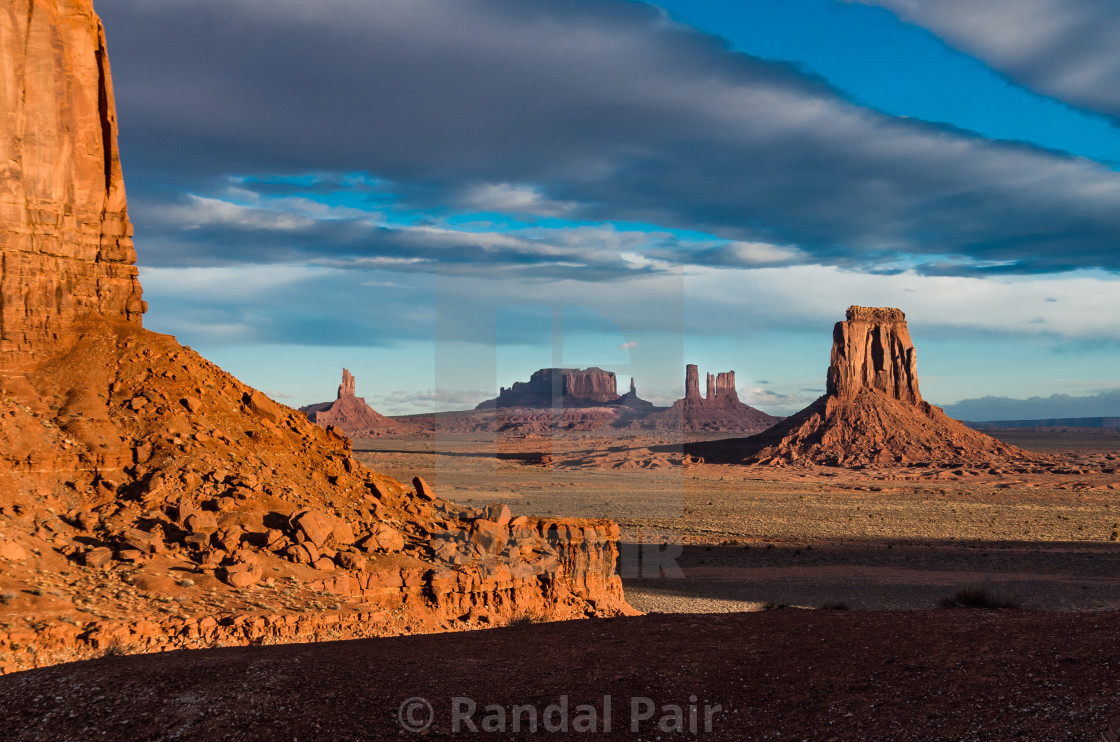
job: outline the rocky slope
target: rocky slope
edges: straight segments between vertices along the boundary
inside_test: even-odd
[[[16,1],[0,14],[0,92],[6,122],[2,260],[3,318],[0,390],[0,671],[11,671],[88,655],[110,645],[132,651],[230,643],[373,635],[503,622],[525,613],[555,618],[628,612],[615,571],[618,531],[611,522],[513,518],[506,508],[478,511],[441,500],[419,479],[410,488],[362,467],[350,455],[350,441],[243,384],[170,337],[144,330],[120,166],[104,33],[89,0]]]
[[[919,391],[915,351],[903,313],[899,309],[849,307],[846,320],[835,325],[826,394],[805,409],[760,434],[746,438],[686,445],[685,452],[711,463],[737,463],[782,466],[794,464],[852,467],[881,466],[928,468],[983,465],[987,468],[1029,471],[1046,464],[1045,458],[1000,442],[944,415],[943,411],[923,400]]]

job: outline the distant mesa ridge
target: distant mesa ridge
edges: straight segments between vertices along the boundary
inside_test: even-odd
[[[354,375],[345,368],[342,371],[342,381],[338,388],[336,400],[302,407],[300,411],[305,413],[309,420],[325,428],[333,426],[351,438],[371,438],[398,432],[400,428],[399,423],[378,413],[369,406],[362,397],[356,397],[356,381]]]
[[[1029,459],[1033,456],[970,428],[923,400],[919,390],[915,350],[903,311],[898,309],[852,306],[847,310],[846,320],[835,324],[826,394],[797,414],[756,435],[746,438],[688,444],[685,452],[713,463],[736,463],[778,466],[809,464],[850,467],[882,465],[937,466],[982,464],[992,467]]]
[[[1120,428],[1120,417],[1079,417],[1075,418],[1059,418],[1037,419],[982,421],[969,421],[965,424],[976,429],[1020,428],[1081,428],[1104,429]]]
[[[622,403],[624,397],[617,392],[617,381],[615,373],[595,367],[585,369],[571,368],[544,368],[533,373],[528,382],[515,382],[511,388],[501,388],[497,398],[481,402],[475,409],[514,408],[589,407]],[[636,395],[632,385],[631,394]]]

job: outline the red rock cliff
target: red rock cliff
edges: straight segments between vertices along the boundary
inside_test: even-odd
[[[0,144],[0,368],[20,367],[70,346],[89,319],[139,325],[143,310],[117,146],[117,126],[104,32],[89,0],[60,0],[56,2],[9,0],[0,12],[0,103],[4,124]]]
[[[615,373],[593,367],[586,369],[554,368],[541,369],[533,373],[528,382],[515,382],[510,389],[502,388],[498,398],[481,403],[477,409],[493,407],[512,407],[545,408],[551,407],[557,402],[566,407],[616,403],[621,399],[617,391],[617,382]]]
[[[917,404],[922,401],[918,386],[916,366],[916,352],[908,331],[904,313],[900,309],[852,306],[847,310],[846,321],[835,323],[831,363],[827,379],[827,391],[829,396],[840,398],[854,398],[862,389],[875,389],[901,401]]]
[[[116,144],[113,98],[102,28],[88,0],[10,0],[0,11],[0,158],[0,484],[0,576],[18,601],[0,600],[0,673],[82,657],[116,643],[130,651],[361,636],[503,623],[526,610],[551,618],[628,613],[617,574],[619,528],[607,521],[516,518],[501,506],[479,512],[441,499],[419,478],[409,487],[368,469],[352,457],[350,441],[245,385],[171,338],[145,330]],[[284,602],[244,604],[239,592],[267,577],[289,584],[301,609],[287,618]],[[364,407],[347,373],[338,401]],[[326,590],[338,599],[329,612],[305,609]],[[60,586],[47,601],[31,592],[44,583]],[[168,615],[163,599],[175,593],[175,612]],[[79,568],[92,580],[72,581]]]
[[[685,446],[685,451],[713,463],[861,467],[873,466],[904,467],[913,475],[936,476],[937,469],[976,465],[1010,467],[1023,473],[1044,463],[1043,457],[1022,451],[969,428],[923,400],[919,392],[915,351],[902,310],[853,306],[847,310],[846,320],[835,325],[826,394],[795,415],[750,438],[702,442]]]

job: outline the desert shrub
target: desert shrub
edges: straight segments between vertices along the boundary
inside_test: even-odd
[[[986,609],[990,610],[1003,609],[1020,609],[1021,604],[1017,597],[994,593],[982,587],[969,587],[960,589],[951,595],[943,597],[939,602],[940,607],[949,609],[960,608]]]
[[[845,602],[841,601],[825,602],[820,607],[821,610],[849,610],[850,606]]]
[[[525,610],[514,614],[507,623],[508,626],[523,625],[541,623],[545,622],[545,617],[537,612]]]

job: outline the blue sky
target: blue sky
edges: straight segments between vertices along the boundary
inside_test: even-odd
[[[642,395],[665,404],[682,393],[684,362],[737,373],[741,396],[778,415],[794,412],[822,390],[832,325],[850,304],[901,306],[909,316],[925,397],[969,417],[1083,413],[1117,415],[1120,198],[1120,12],[1097,2],[1044,0],[918,3],[908,0],[777,0],[641,3],[616,0],[324,0],[313,7],[296,0],[99,0],[107,28],[121,130],[121,148],[151,329],[172,333],[246,381],[295,406],[330,398],[343,364],[357,374],[359,393],[386,414],[469,407],[544,365],[599,365],[636,378]]]

